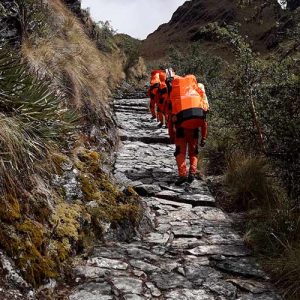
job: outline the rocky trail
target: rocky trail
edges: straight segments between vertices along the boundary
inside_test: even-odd
[[[86,263],[76,268],[77,284],[69,298],[71,300],[108,300],[113,299],[136,300],[142,299],[207,300],[239,299],[244,300],[270,300],[281,299],[274,291],[265,274],[256,263],[240,237],[232,228],[232,219],[215,206],[215,201],[204,181],[195,180],[192,184],[178,188],[173,185],[177,174],[174,156],[174,146],[168,144],[167,129],[157,129],[157,122],[151,121],[147,107],[148,99],[116,100],[115,106],[122,142],[115,165],[115,175],[120,184],[131,185],[142,197],[142,201],[153,228],[136,237],[131,243],[112,242],[96,247]]]

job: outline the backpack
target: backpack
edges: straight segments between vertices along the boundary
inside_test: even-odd
[[[201,127],[206,116],[208,108],[204,99],[205,93],[200,89],[198,87],[197,81],[194,75],[189,75],[182,77],[176,76],[172,82],[172,89],[170,95],[172,115],[172,119],[175,125],[188,129],[195,129]]]

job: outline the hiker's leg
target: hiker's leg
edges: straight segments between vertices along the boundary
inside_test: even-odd
[[[186,156],[187,144],[186,139],[184,135],[184,129],[182,128],[177,128],[176,131],[176,136],[175,141],[176,149],[175,153],[176,161],[178,169],[178,173],[179,177],[186,177],[187,175],[186,160]]]
[[[186,133],[188,145],[189,158],[190,162],[190,166],[189,173],[193,175],[195,175],[197,171],[198,159],[198,147],[199,133],[199,129],[193,129],[191,130],[186,130]]]

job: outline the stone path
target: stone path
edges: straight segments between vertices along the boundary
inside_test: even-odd
[[[136,300],[143,299],[210,300],[238,299],[243,300],[268,300],[281,299],[273,291],[266,276],[255,262],[239,235],[232,228],[232,221],[228,216],[215,206],[215,201],[204,182],[196,181],[179,189],[173,185],[176,173],[173,145],[166,144],[167,140],[166,129],[157,129],[157,122],[151,121],[147,108],[148,99],[135,100],[118,100],[115,105],[117,115],[120,126],[120,134],[123,141],[115,166],[115,175],[121,184],[130,184],[143,198],[143,202],[154,229],[130,243],[113,242],[107,245],[98,245],[85,265],[77,266],[78,286],[70,296],[69,300],[108,300],[113,299]]]

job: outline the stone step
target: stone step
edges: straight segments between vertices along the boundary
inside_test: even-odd
[[[146,144],[159,144],[157,143],[164,144],[169,144],[170,142],[170,141],[169,137],[158,137],[160,136],[154,137],[148,136],[143,136],[131,135],[131,136],[124,134],[121,133],[119,136],[122,142],[123,141],[130,141],[134,142],[138,141],[142,142]]]
[[[133,112],[144,113],[148,113],[149,111],[150,110],[146,107],[142,106],[132,106],[120,105],[116,105],[114,106],[116,111],[121,112]]]
[[[169,191],[165,190],[155,194],[155,197],[168,200],[190,204],[194,207],[200,206],[204,206],[213,207],[216,205],[215,200],[211,195],[197,194],[179,194],[173,191]]]

